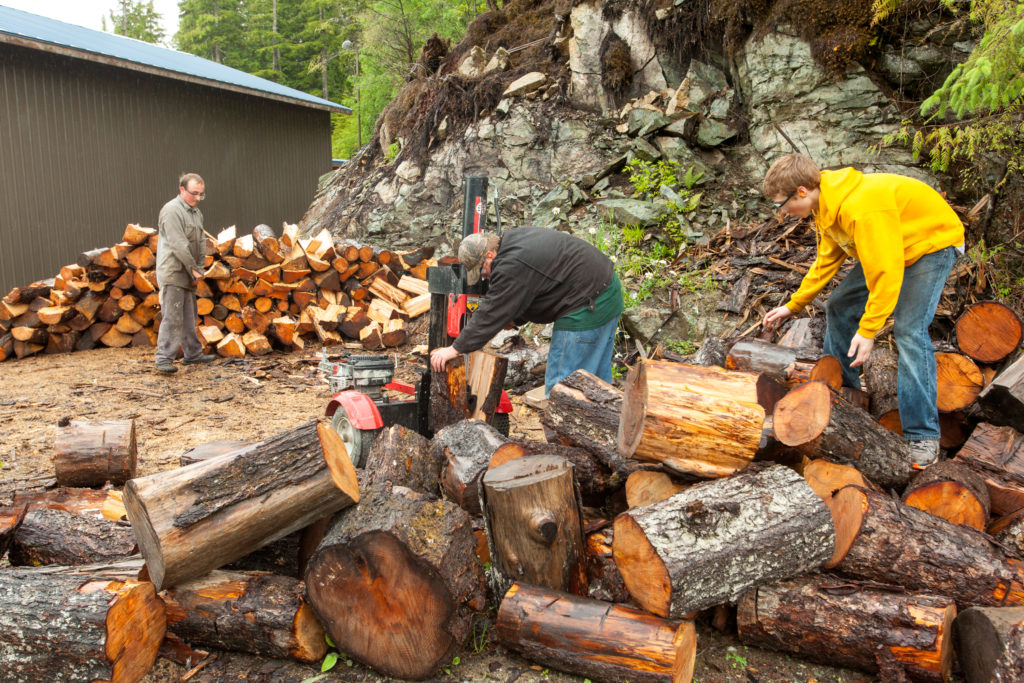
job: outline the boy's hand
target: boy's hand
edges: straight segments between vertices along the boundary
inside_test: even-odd
[[[773,330],[781,324],[785,320],[793,316],[793,312],[786,306],[781,306],[771,310],[771,311],[765,315],[762,325],[765,330]]]
[[[866,362],[870,355],[873,348],[874,339],[864,337],[856,333],[852,340],[848,353],[848,357],[855,359],[850,363],[850,367],[856,368],[861,366]]]

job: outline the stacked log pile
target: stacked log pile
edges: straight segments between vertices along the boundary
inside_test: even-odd
[[[280,237],[267,225],[256,226],[251,233],[238,235],[233,226],[206,240],[205,276],[197,282],[197,332],[206,349],[224,356],[263,355],[277,349],[286,351],[313,343],[328,345],[351,341],[370,351],[402,345],[408,337],[408,321],[428,311],[430,302],[426,279],[432,248],[403,254],[349,241],[337,242],[325,230],[311,239],[298,239],[297,226],[285,224]],[[75,264],[64,266],[55,277],[11,290],[0,302],[0,360],[97,347],[153,346],[156,341],[161,313],[155,268],[158,239],[155,229],[128,225],[119,244],[82,253]]]

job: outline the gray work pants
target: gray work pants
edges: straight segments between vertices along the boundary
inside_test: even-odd
[[[195,291],[171,285],[163,285],[159,293],[162,318],[159,329],[155,360],[156,364],[169,363],[175,360],[180,346],[185,359],[194,359],[202,355],[202,347],[196,332],[196,322],[197,316]]]

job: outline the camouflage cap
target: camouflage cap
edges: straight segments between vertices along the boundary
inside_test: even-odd
[[[479,282],[481,275],[481,267],[485,259],[490,239],[491,233],[480,232],[469,235],[462,240],[458,250],[458,259],[465,272],[467,284],[474,285]]]

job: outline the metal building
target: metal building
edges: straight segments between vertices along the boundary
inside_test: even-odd
[[[280,232],[282,222],[298,222],[314,197],[319,177],[332,168],[330,112],[351,112],[346,107],[201,58],[121,36],[96,31],[0,6],[0,297],[14,286],[55,276],[62,265],[74,262],[80,252],[117,243],[129,222],[155,227],[160,206],[177,194],[177,180],[182,172],[198,172],[206,181],[207,199],[200,205],[210,234],[234,224],[240,233],[264,222]]]

